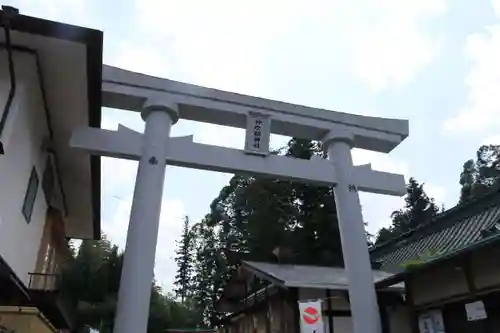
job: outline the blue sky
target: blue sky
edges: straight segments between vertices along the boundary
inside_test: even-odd
[[[220,89],[351,113],[409,119],[411,135],[390,155],[355,150],[355,162],[359,164],[371,162],[375,169],[403,173],[424,182],[428,193],[449,208],[456,203],[459,191],[458,178],[464,161],[472,157],[481,143],[500,143],[500,0],[471,1],[467,0],[301,0],[206,1],[140,0],[105,1],[89,0],[21,0],[4,2],[19,8],[21,13],[104,30],[104,63],[148,74]],[[209,204],[232,175],[169,167],[167,171],[155,273],[165,290],[171,290],[176,267],[172,260],[175,242],[180,232],[184,214],[196,221],[208,212]],[[123,247],[127,227],[136,169],[135,162],[103,159],[103,228],[112,241]],[[243,148],[244,136],[240,130],[184,121],[174,125],[172,136],[194,134],[195,141],[239,148]],[[402,198],[361,194],[364,217],[371,233],[390,223],[389,213],[402,206]],[[103,128],[116,128],[119,123],[142,132],[144,123],[136,113],[103,109]],[[272,137],[272,145],[276,147],[286,143],[286,137]]]

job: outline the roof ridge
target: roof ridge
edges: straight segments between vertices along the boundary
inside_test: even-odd
[[[445,218],[451,215],[462,211],[473,206],[483,203],[483,200],[498,196],[500,197],[500,187],[492,191],[479,196],[473,198],[469,201],[462,203],[460,203],[449,209],[436,215],[433,218],[422,224],[380,244],[372,246],[369,250],[370,252],[374,252],[381,249],[386,247],[403,239],[406,239],[416,232],[425,229],[431,225],[434,225],[437,221]],[[462,219],[458,219],[452,224],[458,223]],[[495,203],[491,203],[487,206],[493,205]]]
[[[258,261],[241,261],[247,264],[266,264],[270,265],[284,267],[282,266],[301,267],[310,267],[308,268],[314,267],[319,268],[334,269],[338,269],[345,270],[345,267],[337,266],[327,266],[315,265],[295,264],[284,264],[268,262]],[[378,268],[377,269],[373,268],[372,267],[372,271],[378,271],[387,272],[383,270]]]

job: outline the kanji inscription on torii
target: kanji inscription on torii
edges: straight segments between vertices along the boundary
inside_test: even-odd
[[[115,131],[96,128],[82,128],[74,131],[70,145],[97,155],[131,159],[139,161],[127,239],[114,329],[114,333],[146,333],[147,326],[161,203],[166,164],[221,172],[240,173],[299,181],[326,186],[333,186],[343,253],[349,288],[349,297],[354,333],[381,333],[381,323],[358,191],[402,196],[406,193],[403,175],[373,170],[369,165],[353,165],[351,149],[359,148],[387,154],[408,136],[409,123],[404,120],[369,117],[312,108],[221,91],[148,76],[104,65],[102,88],[103,106],[140,112],[146,124],[144,134],[135,132],[122,126]],[[192,136],[170,137],[170,129],[180,118],[246,129],[245,150],[195,143]],[[329,159],[298,159],[269,153],[270,132],[280,135],[321,141]]]
[[[270,133],[271,121],[271,117],[254,112],[250,112],[247,119],[246,137],[245,144],[245,152],[249,154],[265,155],[269,154]]]

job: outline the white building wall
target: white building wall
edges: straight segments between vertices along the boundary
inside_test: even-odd
[[[0,156],[0,254],[22,281],[27,285],[29,280],[28,273],[34,272],[43,229],[45,220],[47,206],[42,187],[42,178],[47,156],[41,149],[44,138],[48,137],[48,132],[34,56],[26,53],[14,52],[17,87],[15,98],[8,118],[6,128],[0,137],[5,147],[5,154]],[[39,181],[37,193],[30,222],[28,224],[22,213],[22,208],[31,172],[35,166]],[[9,92],[10,84],[7,61],[7,55],[5,50],[0,50],[0,114],[2,113]]]

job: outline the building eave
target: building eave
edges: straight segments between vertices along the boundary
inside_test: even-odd
[[[76,42],[85,45],[86,49],[87,100],[88,102],[88,126],[100,128],[101,122],[101,91],[102,69],[103,32],[96,30],[43,19],[19,14],[13,17],[11,23],[11,29],[18,32]],[[92,239],[100,239],[101,233],[101,165],[99,156],[91,156],[90,160],[92,207],[93,223]]]
[[[431,268],[467,255],[475,251],[500,244],[500,234],[497,234],[470,245],[459,250],[455,251],[421,264],[409,267],[403,271],[380,281],[376,283],[376,288],[385,288],[404,281],[409,276],[414,275]]]

